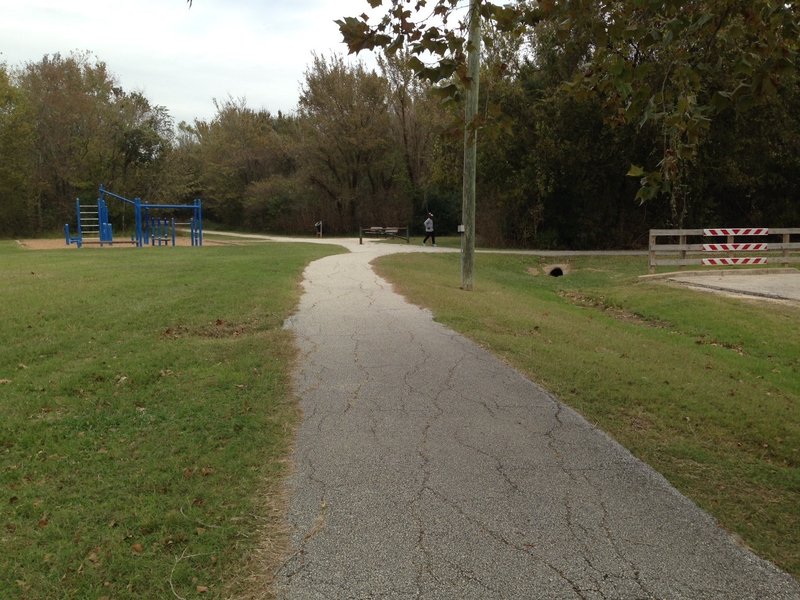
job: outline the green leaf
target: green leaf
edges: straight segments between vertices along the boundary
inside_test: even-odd
[[[645,174],[645,170],[641,166],[637,165],[631,165],[630,169],[626,174],[626,176],[635,177],[643,177]]]
[[[416,73],[420,72],[425,68],[425,64],[416,56],[411,56],[408,60],[408,65],[410,69]]]
[[[354,17],[346,17],[335,21],[343,37],[343,41],[348,47],[350,53],[357,53],[365,49],[371,50],[375,47],[376,43],[375,37],[366,23]]]

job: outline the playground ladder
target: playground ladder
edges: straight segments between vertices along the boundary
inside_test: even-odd
[[[98,206],[94,205],[80,205],[80,217],[79,230],[83,238],[88,237],[93,240],[100,241],[100,227]]]

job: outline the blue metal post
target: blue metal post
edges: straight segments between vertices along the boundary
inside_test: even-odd
[[[113,239],[110,224],[108,221],[108,210],[107,205],[102,196],[98,200],[98,219],[100,242],[101,247],[104,243],[113,244]]]
[[[77,228],[77,236],[76,243],[78,248],[82,248],[82,233],[81,220],[80,199],[76,197],[76,206]]]
[[[203,240],[202,215],[201,199],[195,199],[195,218],[197,225],[197,246],[202,246]]]
[[[102,183],[99,187],[99,196],[97,201],[98,207],[98,231],[100,246],[102,247],[104,243],[112,244],[112,239],[110,233],[110,229],[108,226],[108,213],[105,201],[105,189]]]
[[[97,221],[99,244],[101,248],[105,241],[104,223],[105,221],[103,213],[103,202],[102,197],[98,197],[97,202]]]
[[[152,218],[149,213],[149,208],[147,205],[143,205],[144,222],[145,226],[144,233],[144,240],[143,238],[144,245],[149,245],[151,240],[152,234]]]
[[[136,241],[137,247],[142,247],[143,241],[142,221],[141,208],[141,201],[138,197],[134,199],[135,213]]]

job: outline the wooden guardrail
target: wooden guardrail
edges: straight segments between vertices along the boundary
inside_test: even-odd
[[[654,273],[657,266],[682,266],[692,265],[715,266],[779,264],[783,266],[800,262],[800,228],[711,228],[707,229],[652,229],[649,234],[649,272]],[[759,254],[742,256],[742,252]]]

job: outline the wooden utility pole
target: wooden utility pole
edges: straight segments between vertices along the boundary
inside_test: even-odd
[[[461,242],[461,261],[462,289],[473,290],[474,270],[476,179],[477,147],[477,119],[479,90],[481,38],[480,33],[480,0],[470,0],[468,55],[468,81],[466,97],[464,149],[463,189],[462,198],[462,224],[464,229]]]

